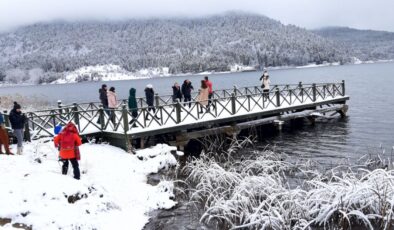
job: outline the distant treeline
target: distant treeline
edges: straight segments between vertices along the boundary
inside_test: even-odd
[[[207,71],[228,71],[231,65],[237,64],[259,68],[270,66],[297,66],[312,63],[335,62],[346,63],[352,61],[353,53],[343,42],[336,42],[301,28],[291,25],[285,25],[264,16],[240,13],[230,13],[222,15],[203,18],[185,19],[155,19],[133,20],[114,22],[55,22],[44,24],[37,24],[20,28],[0,35],[0,80],[5,80],[13,82],[30,81],[37,83],[51,82],[63,76],[64,72],[72,71],[84,66],[112,64],[121,66],[128,71],[132,72],[147,68],[169,67],[169,73],[191,73]]]

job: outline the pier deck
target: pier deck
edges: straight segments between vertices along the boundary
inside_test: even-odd
[[[138,106],[138,115],[134,120],[131,112],[127,107],[127,100],[119,100],[119,107],[114,110],[116,116],[112,121],[99,103],[86,103],[67,105],[59,104],[57,108],[47,110],[27,112],[28,121],[26,125],[26,139],[35,139],[46,136],[54,136],[53,130],[55,125],[64,125],[72,120],[80,130],[81,135],[92,136],[100,135],[108,139],[113,144],[131,150],[132,139],[140,139],[142,147],[145,138],[158,135],[172,135],[177,142],[186,142],[190,139],[221,132],[230,133],[237,133],[241,130],[258,125],[273,123],[280,125],[286,120],[303,117],[312,118],[318,113],[324,113],[332,111],[337,112],[344,116],[347,110],[346,101],[350,99],[345,93],[345,81],[338,83],[333,83],[282,85],[273,85],[268,94],[264,94],[262,89],[257,86],[218,90],[214,91],[214,97],[210,100],[211,105],[208,110],[204,108],[201,114],[201,105],[197,100],[197,93],[193,93],[193,98],[189,108],[189,103],[173,102],[171,95],[155,96],[155,112],[150,111],[144,98],[137,98]],[[10,126],[7,117],[6,115],[6,126]]]

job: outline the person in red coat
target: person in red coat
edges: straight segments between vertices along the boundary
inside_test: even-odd
[[[60,158],[63,163],[62,168],[62,174],[66,176],[68,171],[69,161],[70,161],[73,168],[74,178],[78,180],[80,179],[80,173],[78,161],[80,159],[79,148],[78,148],[82,143],[78,133],[77,129],[73,123],[68,123],[64,128],[54,139],[55,147],[59,148],[60,152]]]
[[[5,153],[8,155],[14,155],[12,154],[9,148],[9,139],[8,135],[7,130],[5,127],[4,123],[4,119],[3,114],[0,113],[0,154],[5,154],[2,151],[2,145],[4,145]]]

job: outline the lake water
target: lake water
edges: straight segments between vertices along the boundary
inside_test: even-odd
[[[307,124],[296,129],[286,129],[280,134],[268,135],[260,145],[267,145],[274,146],[277,150],[298,158],[304,158],[317,160],[322,163],[329,164],[348,159],[352,161],[382,145],[387,153],[391,153],[394,143],[394,63],[378,63],[374,64],[336,66],[314,68],[270,70],[271,84],[286,84],[302,82],[307,83],[332,82],[346,81],[346,93],[350,96],[348,118],[325,122],[320,122],[313,126]],[[0,87],[0,95],[13,94],[17,93],[26,96],[38,96],[54,104],[59,98],[65,103],[98,101],[98,89],[103,82],[88,82],[75,84],[30,86]],[[186,78],[191,80],[197,90],[203,75],[194,75],[192,76],[179,76],[160,78],[123,81],[106,82],[107,86],[115,86],[119,98],[127,98],[130,86],[137,89],[137,96],[143,96],[143,90],[146,84],[151,83],[159,94],[171,94],[171,85],[175,82],[181,83]],[[230,88],[234,86],[245,86],[258,85],[260,73],[256,72],[247,72],[243,73],[219,74],[209,76],[215,88]]]

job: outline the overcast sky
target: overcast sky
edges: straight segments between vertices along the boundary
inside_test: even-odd
[[[372,29],[394,31],[394,0],[145,0],[141,1],[129,0],[0,0],[0,30],[7,30],[17,26],[60,19],[69,20],[100,19],[100,20],[168,16],[197,16],[214,14],[232,10],[237,10],[258,13],[281,21],[286,24],[293,24],[310,29],[327,26],[346,26],[364,29]]]

